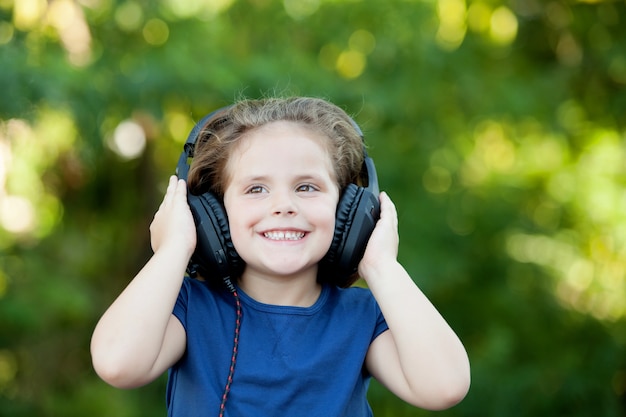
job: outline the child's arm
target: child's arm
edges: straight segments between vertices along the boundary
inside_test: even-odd
[[[91,351],[94,368],[101,378],[110,384],[122,388],[136,387],[152,381],[179,359],[184,352],[186,344],[186,336],[183,325],[171,314],[180,289],[187,264],[196,244],[196,235],[194,222],[186,200],[186,183],[171,176],[164,199],[150,227],[153,256],[102,316],[93,333],[91,344]]]
[[[364,257],[359,266],[359,273],[366,281],[378,303],[390,329],[377,337],[370,346],[366,361],[367,368],[374,377],[403,400],[422,408],[436,410],[451,407],[463,399],[469,389],[470,379],[469,361],[464,347],[454,332],[396,259],[398,246],[397,217],[395,206],[385,193],[381,193],[381,217],[369,241]]]

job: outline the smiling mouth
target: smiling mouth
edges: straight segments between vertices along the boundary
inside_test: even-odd
[[[263,233],[264,237],[265,237],[271,240],[280,241],[294,241],[302,239],[305,235],[305,232],[291,231],[272,231]]]

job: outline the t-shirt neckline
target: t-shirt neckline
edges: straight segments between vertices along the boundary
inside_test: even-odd
[[[304,315],[311,315],[316,313],[325,305],[330,293],[330,286],[327,284],[323,284],[319,297],[314,304],[308,307],[281,305],[268,304],[257,301],[247,294],[240,288],[238,286],[238,292],[240,296],[242,303],[256,310],[270,313],[281,314]]]

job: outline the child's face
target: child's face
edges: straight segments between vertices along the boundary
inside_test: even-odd
[[[296,123],[280,121],[270,123],[247,134],[233,150],[226,168],[228,181],[225,188],[224,203],[229,219],[231,238],[238,253],[246,263],[245,274],[256,273],[271,276],[291,276],[306,273],[316,275],[318,263],[328,250],[332,241],[335,224],[335,212],[339,197],[339,192],[329,154],[323,144],[326,139]]]

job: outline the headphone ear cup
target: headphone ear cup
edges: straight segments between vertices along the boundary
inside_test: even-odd
[[[327,254],[324,259],[324,271],[338,278],[340,283],[349,283],[350,276],[357,272],[359,262],[362,258],[369,239],[373,231],[380,214],[380,206],[378,197],[365,188],[350,183],[346,188],[337,206],[335,230],[332,243]]]
[[[197,238],[196,248],[192,256],[192,260],[209,279],[216,269],[221,279],[232,278],[237,278],[243,269],[243,262],[236,251],[231,239],[227,215],[220,201],[211,193],[207,192],[198,196],[190,194],[188,196],[188,202],[196,224]]]
[[[336,209],[336,216],[334,234],[330,248],[325,257],[325,263],[336,268],[340,267],[340,261],[345,250],[346,238],[353,220],[357,206],[356,202],[361,191],[359,187],[354,184],[349,184],[343,192]],[[337,271],[340,273],[347,271]]]

